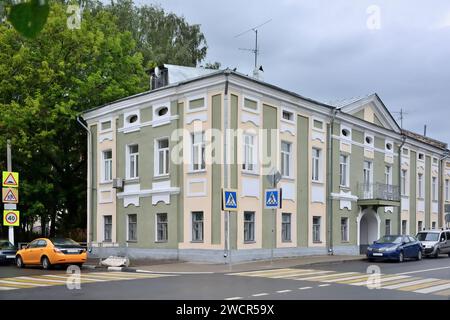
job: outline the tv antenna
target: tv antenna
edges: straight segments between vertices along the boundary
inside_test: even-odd
[[[403,117],[409,113],[404,112],[402,108],[401,107],[400,111],[394,111],[391,113],[395,114],[399,114],[399,118],[396,120],[400,120],[401,125],[401,129],[403,129],[403,119],[406,117]]]
[[[239,48],[239,50],[241,50],[250,51],[254,53],[254,68],[257,69],[258,67],[257,61],[259,53],[260,52],[258,46],[258,28],[272,21],[272,19],[270,19],[265,22],[261,24],[251,28],[239,34],[234,37],[235,38],[239,37],[251,31],[254,31],[255,33],[255,46],[253,49],[243,48]]]

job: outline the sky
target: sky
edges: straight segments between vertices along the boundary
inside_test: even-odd
[[[371,0],[239,0],[137,0],[137,4],[156,4],[168,11],[184,17],[191,24],[200,24],[208,45],[208,53],[205,62],[221,62],[221,68],[231,67],[245,74],[252,74],[254,57],[251,52],[238,49],[254,47],[254,32],[250,31],[238,37],[237,35],[270,19],[270,22],[259,28],[258,35],[260,54],[258,59],[264,70],[263,80],[267,82],[316,100],[328,103],[366,95],[376,92],[398,121],[401,108],[404,112],[403,128],[423,134],[425,124],[428,136],[450,144],[450,0],[433,0],[432,4],[417,0]]]

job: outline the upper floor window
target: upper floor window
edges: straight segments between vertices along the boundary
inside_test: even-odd
[[[349,185],[349,160],[349,156],[347,155],[340,155],[340,186],[348,187]]]
[[[107,150],[102,152],[103,164],[103,170],[102,181],[104,182],[108,182],[112,180],[112,152],[111,150]]]
[[[409,156],[409,149],[405,148],[403,148],[402,153],[403,155],[408,156]]]
[[[248,98],[244,98],[243,107],[243,109],[247,109],[249,111],[257,112],[258,110],[258,102],[254,100]]]
[[[401,195],[407,195],[406,191],[407,177],[407,170],[403,169],[401,171]]]
[[[418,196],[419,198],[423,198],[423,188],[424,190],[423,182],[423,174],[419,173],[418,176]]]
[[[450,180],[448,179],[446,179],[445,182],[445,200],[448,201],[450,200]]]
[[[205,98],[203,97],[199,97],[201,98],[195,98],[189,101],[189,111],[199,111],[204,109],[205,107]]]
[[[127,178],[131,179],[136,178],[138,178],[139,174],[139,148],[137,144],[133,145],[129,145],[128,148],[127,169]]]
[[[128,116],[126,120],[126,121],[130,124],[136,123],[138,120],[138,115],[134,114],[129,116]]]
[[[192,170],[195,171],[203,170],[206,168],[205,159],[205,145],[204,132],[195,132],[197,133],[192,133],[191,137],[192,139]]]
[[[392,152],[393,150],[393,144],[391,142],[387,142],[389,143],[386,143],[385,148],[387,152]]]
[[[341,131],[341,135],[343,138],[350,139],[351,137],[351,133],[350,129],[346,128],[343,128]]]
[[[285,120],[290,121],[294,121],[294,114],[292,112],[285,110],[283,110],[282,113],[282,118]]]
[[[314,119],[313,122],[313,127],[317,129],[323,130],[323,122],[319,120]]]
[[[291,160],[292,154],[292,144],[288,142],[282,141],[281,144],[281,172],[282,176],[286,177],[290,177],[291,175],[291,168],[292,158]]]
[[[255,143],[256,138],[254,135],[248,134],[244,134],[243,137],[243,161],[242,168],[244,171],[255,172],[256,170],[256,155],[257,155]]]
[[[369,146],[373,146],[374,144],[374,140],[373,136],[367,135],[366,134],[364,139],[365,145]]]
[[[432,199],[433,201],[437,201],[438,200],[437,197],[437,179],[436,177],[432,177]]]
[[[316,148],[313,148],[312,151],[312,180],[315,181],[320,181],[321,175],[320,164],[321,166],[321,150]]]
[[[392,167],[390,166],[385,166],[385,184],[387,185],[391,185],[392,183]]]
[[[423,161],[424,161],[424,154],[423,153],[419,153],[418,156],[418,160]]]
[[[155,175],[165,175],[169,174],[169,159],[170,161],[169,152],[169,139],[167,138],[162,138],[156,141],[155,163],[156,167],[155,165],[156,170]]]
[[[111,125],[111,120],[107,121],[101,122],[101,131],[105,131],[110,130],[112,126]]]

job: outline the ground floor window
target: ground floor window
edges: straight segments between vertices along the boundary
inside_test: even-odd
[[[137,241],[137,215],[135,214],[129,214],[128,217],[128,241]]]
[[[432,222],[432,229],[436,229],[436,222]]]
[[[156,223],[157,235],[157,241],[160,242],[164,242],[168,241],[168,224],[167,213],[159,213],[156,215],[157,225]]]
[[[244,242],[251,242],[255,241],[255,213],[253,212],[245,211],[244,214]]]
[[[406,235],[407,233],[407,220],[402,220],[401,225],[401,229],[402,235]]]
[[[107,215],[105,216],[104,217],[104,242],[111,242],[112,240],[112,217],[111,215]]]
[[[417,229],[418,232],[423,230],[423,221],[418,221],[418,231]]]
[[[282,213],[282,240],[283,242],[287,242],[291,241],[291,214],[289,213]]]
[[[390,219],[386,219],[385,222],[385,235],[391,235],[391,221]]]
[[[193,212],[192,215],[192,241],[198,242],[202,242],[204,237],[203,230],[203,212]]]
[[[341,241],[344,242],[348,242],[349,240],[349,232],[348,219],[347,217],[343,217],[342,219],[341,217]]]
[[[313,230],[313,242],[320,242],[321,240],[321,235],[320,231],[321,227],[321,217],[315,216],[313,218],[313,226],[312,224]]]

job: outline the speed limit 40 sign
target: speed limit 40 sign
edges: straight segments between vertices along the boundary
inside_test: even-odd
[[[6,226],[19,226],[19,211],[8,210],[4,210],[3,215],[3,225]]]

